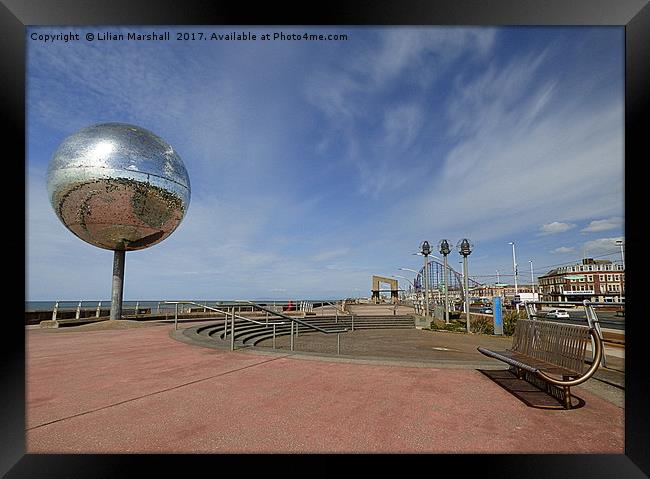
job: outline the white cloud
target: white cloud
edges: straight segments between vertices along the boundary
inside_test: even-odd
[[[620,246],[616,244],[616,241],[623,240],[623,237],[613,237],[611,238],[602,238],[586,242],[583,247],[584,251],[592,255],[606,254],[620,252]]]
[[[557,222],[553,222],[551,223],[545,224],[540,227],[541,234],[545,235],[552,234],[562,233],[572,229],[576,225],[567,223]]]
[[[576,248],[572,247],[568,247],[562,246],[551,251],[551,253],[556,254],[563,254],[574,253]]]
[[[336,157],[341,169],[352,169],[357,176],[360,194],[373,198],[396,191],[422,175],[418,169],[405,167],[405,161],[430,161],[421,151],[408,151],[422,133],[424,122],[433,115],[440,116],[437,112],[433,113],[425,98],[427,92],[438,77],[447,74],[452,62],[464,55],[472,59],[485,59],[494,46],[497,29],[487,28],[399,28],[386,29],[372,37],[374,41],[358,51],[348,59],[344,59],[333,69],[329,65],[311,75],[303,91],[304,99],[323,113],[328,120],[322,128],[322,136],[337,137],[335,142],[319,140],[317,150],[322,154],[324,145],[340,145],[346,152]],[[388,100],[387,90],[395,88],[395,81],[399,81],[399,92],[408,92],[407,98],[396,103]],[[376,117],[384,120],[377,126]]]
[[[384,118],[385,142],[389,146],[404,150],[411,146],[421,129],[423,118],[423,113],[420,107],[416,104],[403,104],[387,111]]]
[[[422,191],[397,203],[390,216],[399,230],[412,231],[423,222],[429,222],[450,235],[473,235],[473,239],[494,239],[524,230],[537,230],[541,220],[549,230],[567,228],[552,220],[561,212],[567,224],[597,215],[623,215],[623,111],[621,98],[614,95],[597,105],[583,101],[583,96],[593,92],[566,91],[549,93],[549,86],[556,83],[551,69],[546,71],[550,78],[536,85],[532,80],[542,67],[537,60],[515,59],[505,70],[517,80],[502,79],[513,90],[481,96],[477,82],[492,92],[491,82],[503,76],[489,71],[473,81],[465,102],[462,94],[450,103],[449,113],[456,122],[457,145],[447,155],[443,164],[410,185],[413,191]],[[513,95],[520,100],[520,107],[511,106]],[[539,108],[540,98],[544,98],[545,108]]]
[[[605,231],[615,229],[621,227],[623,222],[621,217],[614,217],[607,219],[590,221],[592,222],[585,228],[580,231],[584,232],[584,233]]]
[[[379,47],[367,53],[363,62],[356,62],[356,69],[362,73],[368,75],[375,85],[381,87],[407,70],[422,75],[428,73],[434,76],[439,75],[449,64],[453,60],[466,53],[476,56],[485,56],[492,50],[496,36],[496,29],[486,28],[467,28],[457,27],[451,28],[439,27],[437,28],[393,28],[386,31],[381,34],[378,41]]]

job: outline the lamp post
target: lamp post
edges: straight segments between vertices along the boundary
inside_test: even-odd
[[[467,257],[471,254],[472,250],[472,245],[468,239],[464,238],[458,242],[457,247],[458,251],[463,257],[463,266],[465,289],[465,294],[466,324],[467,332],[470,333],[470,320],[469,297],[469,289],[468,274]]]
[[[431,247],[428,241],[424,240],[420,245],[420,252],[424,257],[424,274],[425,296],[425,317],[429,317],[429,286],[428,263],[428,256],[431,252]]]
[[[422,275],[423,274],[415,270],[407,268],[401,268],[400,266],[399,270],[408,271],[415,273],[416,275],[414,279],[414,282],[417,277]],[[415,284],[413,282],[413,287],[415,291],[416,289]]]
[[[625,272],[625,267],[624,252],[623,247],[624,249],[624,244],[623,240],[616,240],[616,244],[620,246],[623,269]]]
[[[465,279],[464,264],[462,260],[457,262],[460,266],[461,270],[461,277],[462,279],[460,287],[464,298],[465,294],[464,292],[465,290],[465,284],[464,277]],[[464,313],[465,311],[465,302],[463,299],[462,310]]]
[[[447,256],[451,250],[448,242],[445,238],[439,242],[439,252],[443,255],[444,261],[444,272],[443,276],[444,280],[445,307],[445,323],[449,325],[449,315],[448,292],[448,274],[449,276]]]
[[[531,284],[533,296],[533,301],[535,301],[535,285],[534,280],[533,265],[533,261],[531,260],[529,260],[531,271]]]
[[[517,274],[517,266],[515,252],[515,243],[513,242],[509,242],[508,244],[512,245],[513,263],[514,282],[515,292],[515,300],[518,295]],[[519,304],[520,303],[516,302],[516,307],[518,313],[519,310]]]

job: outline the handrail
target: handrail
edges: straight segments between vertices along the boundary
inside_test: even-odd
[[[328,304],[334,307],[337,314],[340,312],[343,314],[347,314],[351,315],[353,313],[347,312],[341,308],[338,307],[337,304],[330,301],[323,301],[323,304]]]
[[[191,304],[215,311],[223,314],[227,316],[230,316],[234,314],[234,318],[242,319],[257,324],[266,326],[267,323],[258,321],[238,315],[230,312],[224,311],[211,307],[198,303],[190,301],[164,301],[163,304]],[[286,324],[288,323],[282,322],[276,322],[273,324]]]
[[[347,328],[342,329],[338,330],[327,330],[311,324],[307,323],[296,318],[291,317],[282,313],[272,310],[248,300],[236,300],[236,302],[246,303],[251,305],[259,309],[279,316],[286,319],[300,324],[309,328],[314,329],[327,334],[336,333],[347,332]]]

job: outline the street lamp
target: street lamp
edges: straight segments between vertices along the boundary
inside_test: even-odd
[[[533,301],[535,301],[535,287],[533,269],[533,261],[531,260],[529,260],[531,271],[531,282],[533,297]]]
[[[420,245],[420,252],[424,257],[424,272],[425,294],[425,316],[428,317],[429,315],[429,297],[428,292],[429,287],[428,263],[428,256],[431,252],[431,247],[428,241],[424,240]]]
[[[445,238],[439,242],[438,246],[440,254],[442,254],[444,259],[444,272],[443,276],[444,280],[445,307],[445,323],[449,325],[449,316],[448,293],[448,277],[449,273],[448,268],[447,255],[450,253],[451,249],[447,240]]]
[[[624,252],[623,247],[624,249],[624,244],[623,240],[616,240],[616,244],[620,246],[623,269],[625,272],[625,267]]]
[[[471,254],[473,246],[468,239],[464,238],[457,243],[457,247],[458,251],[463,257],[463,266],[464,274],[465,292],[466,314],[466,324],[467,332],[470,333],[470,320],[469,297],[469,289],[468,274],[467,257]]]
[[[515,294],[515,302],[516,300],[518,295],[517,274],[517,266],[515,252],[515,243],[513,242],[509,242],[508,244],[512,245],[513,263],[514,280]],[[519,304],[520,303],[516,302],[516,308],[518,312],[519,310]]]

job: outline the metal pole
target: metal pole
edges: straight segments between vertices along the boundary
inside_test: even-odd
[[[75,319],[79,320],[78,319],[80,318],[80,314],[81,306],[82,302],[80,300],[79,302],[76,310]]]
[[[232,352],[234,349],[235,326],[235,316],[234,309],[233,307],[233,312],[231,318],[231,339],[230,344],[231,342],[230,348]]]
[[[351,330],[354,331],[354,317],[351,313]]]
[[[518,294],[517,275],[517,267],[515,251],[515,244],[514,242],[510,242],[511,246],[512,244],[513,262],[514,283],[515,291],[515,301]],[[519,311],[519,304],[517,301],[516,305],[516,309],[518,313]]]
[[[620,240],[616,242],[619,243],[621,250],[621,254],[623,270],[625,270],[624,250],[623,247],[624,245],[622,241],[621,242]],[[620,243],[618,242],[620,241]]]
[[[276,349],[276,326],[277,325],[273,324],[273,349]]]
[[[295,322],[291,321],[290,336],[290,350],[293,351],[294,349],[294,336],[293,338],[294,323]]]
[[[226,312],[224,316],[224,341],[227,337],[228,319],[228,312]]]
[[[177,330],[178,316],[178,303],[176,303],[175,306],[175,323],[174,321],[175,326],[175,330]]]
[[[337,355],[340,355],[340,333],[337,333]]]
[[[428,256],[424,254],[424,271],[425,301],[425,316],[428,317],[429,315],[429,302],[428,298],[429,288],[428,262]]]
[[[101,301],[99,301],[96,310],[96,317],[98,318],[100,317],[101,307]]]
[[[465,289],[466,316],[466,322],[467,332],[470,333],[470,319],[469,286],[468,275],[467,256],[464,256],[464,263],[463,267],[464,271]]]
[[[52,315],[52,321],[55,321],[56,319],[58,310],[59,302],[57,301],[54,306],[54,307]]]
[[[593,307],[588,300],[584,300],[583,303],[585,310],[589,327],[595,329],[599,338],[600,338],[601,344],[603,343],[603,337],[598,318],[596,313]],[[603,344],[601,360],[601,365],[606,368],[607,366],[605,351],[604,345]],[[592,337],[592,355],[595,351],[595,345]]]
[[[529,260],[530,265],[531,269],[531,282],[533,297],[533,301],[535,301],[535,285],[534,281],[533,264],[532,260]]]
[[[444,255],[444,280],[445,302],[445,323],[449,325],[449,313],[448,292],[448,285],[449,275],[447,255]]]
[[[123,282],[124,284],[125,250],[115,250],[114,254],[112,280],[112,294],[111,299],[110,320],[120,320],[122,316]]]

